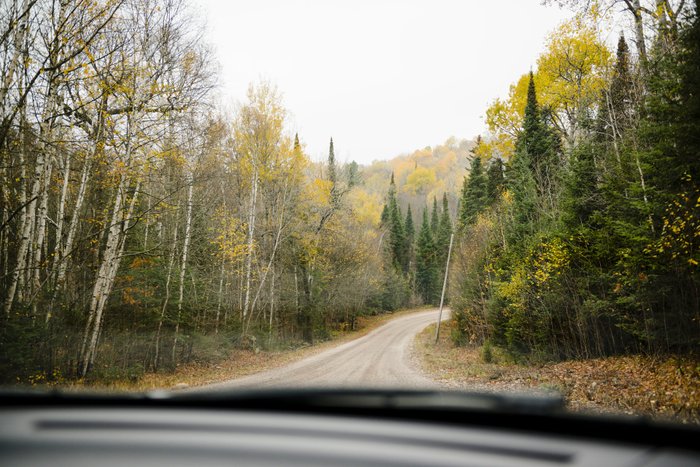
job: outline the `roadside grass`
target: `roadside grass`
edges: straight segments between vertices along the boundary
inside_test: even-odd
[[[440,341],[434,346],[434,325],[430,326],[417,336],[414,349],[425,373],[448,388],[483,391],[533,391],[538,392],[557,391],[565,397],[567,409],[574,411],[644,415],[657,419],[696,424],[700,423],[700,359],[669,357],[659,358],[637,355],[566,361],[536,365],[515,364],[501,349],[493,346],[488,350],[490,363],[484,362],[484,347],[455,347],[449,335],[453,324],[449,321],[443,324]]]
[[[224,359],[209,363],[194,362],[178,366],[174,371],[166,372],[147,373],[136,379],[119,379],[105,384],[98,381],[86,381],[80,380],[56,386],[66,390],[88,390],[112,392],[133,391],[147,391],[180,387],[192,387],[215,383],[237,378],[283,366],[313,355],[346,342],[363,336],[394,318],[408,314],[430,309],[425,307],[407,309],[393,312],[358,318],[356,330],[334,333],[333,338],[316,344],[292,349],[266,350],[235,349]]]

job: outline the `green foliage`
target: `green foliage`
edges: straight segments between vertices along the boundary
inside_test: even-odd
[[[467,226],[471,225],[476,221],[476,217],[486,208],[488,200],[487,187],[487,179],[484,173],[481,158],[475,155],[471,162],[469,177],[465,177],[463,184],[459,215],[459,221],[460,229],[464,230]]]
[[[434,196],[430,220],[430,226],[433,237],[437,235],[439,224],[439,216],[437,198]]]
[[[504,166],[503,161],[499,158],[494,158],[488,166],[486,177],[487,177],[486,185],[487,201],[490,206],[499,199],[505,189]]]
[[[491,344],[506,349],[515,359],[534,360],[580,358],[638,352],[659,353],[697,352],[700,347],[700,268],[700,191],[697,178],[700,174],[700,47],[697,19],[695,15],[681,30],[676,43],[671,37],[650,56],[647,76],[639,76],[632,63],[626,41],[619,39],[617,61],[593,125],[583,125],[575,141],[569,143],[564,155],[546,109],[539,108],[534,80],[530,75],[526,105],[515,151],[507,166],[505,192],[475,221],[474,215],[459,223],[465,227],[457,251],[452,302],[456,326],[453,338],[457,344],[483,344],[484,359]],[[489,198],[496,196],[497,168],[488,187]],[[635,92],[637,85],[646,89],[642,96]],[[465,183],[463,200],[469,191]]]
[[[416,288],[424,303],[435,304],[439,298],[438,285],[438,278],[436,250],[431,227],[428,220],[427,209],[423,210],[423,218],[416,246]]]

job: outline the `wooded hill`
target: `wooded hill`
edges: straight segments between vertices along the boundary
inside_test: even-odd
[[[336,162],[332,139],[326,162],[314,164],[304,152],[304,136],[288,132],[286,110],[274,85],[264,82],[251,85],[246,99],[232,116],[221,115],[212,101],[212,58],[191,29],[186,6],[179,0],[118,1],[68,0],[63,2],[7,0],[0,11],[0,68],[0,294],[4,321],[0,330],[0,374],[4,382],[35,383],[85,377],[103,381],[174,368],[183,362],[223,359],[232,348],[277,348],[313,342],[353,326],[357,316],[438,300],[450,233],[458,234],[448,294],[458,323],[455,342],[498,345],[524,358],[564,358],[632,352],[697,352],[700,334],[698,188],[700,113],[698,107],[699,47],[696,6],[660,0],[652,10],[630,5],[626,13],[652,42],[633,53],[622,37],[615,55],[605,45],[597,3],[590,2],[551,36],[534,72],[520,77],[507,98],[496,100],[487,112],[488,133],[477,142],[455,140],[367,167]]]

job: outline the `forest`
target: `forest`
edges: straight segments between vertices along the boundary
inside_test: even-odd
[[[74,380],[103,381],[138,378],[146,372],[170,371],[187,362],[212,362],[227,358],[233,349],[284,349],[325,340],[356,326],[357,317],[439,303],[444,280],[455,323],[452,337],[456,345],[494,345],[523,361],[570,359],[622,354],[696,354],[700,343],[700,173],[700,35],[696,4],[657,0],[646,6],[638,0],[561,2],[575,14],[550,35],[536,64],[487,108],[484,134],[471,140],[450,140],[367,166],[337,160],[331,134],[326,160],[313,160],[305,151],[304,135],[293,133],[280,89],[267,80],[251,83],[245,100],[229,113],[216,104],[214,59],[184,0],[2,0],[0,10],[0,293],[3,323],[0,329],[0,382],[28,384]],[[628,18],[631,26],[612,49],[606,41],[611,10]],[[447,252],[453,234],[454,246],[447,270]]]

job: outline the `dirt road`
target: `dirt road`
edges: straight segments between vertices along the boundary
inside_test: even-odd
[[[241,378],[198,388],[196,390],[223,390],[231,388],[260,387],[340,387],[344,386],[361,387],[387,387],[418,388],[435,387],[437,383],[422,375],[418,369],[418,365],[411,361],[411,350],[415,336],[427,326],[437,320],[438,310],[429,310],[406,315],[391,321],[362,337],[292,364]],[[450,315],[446,309],[443,313],[443,321]]]

